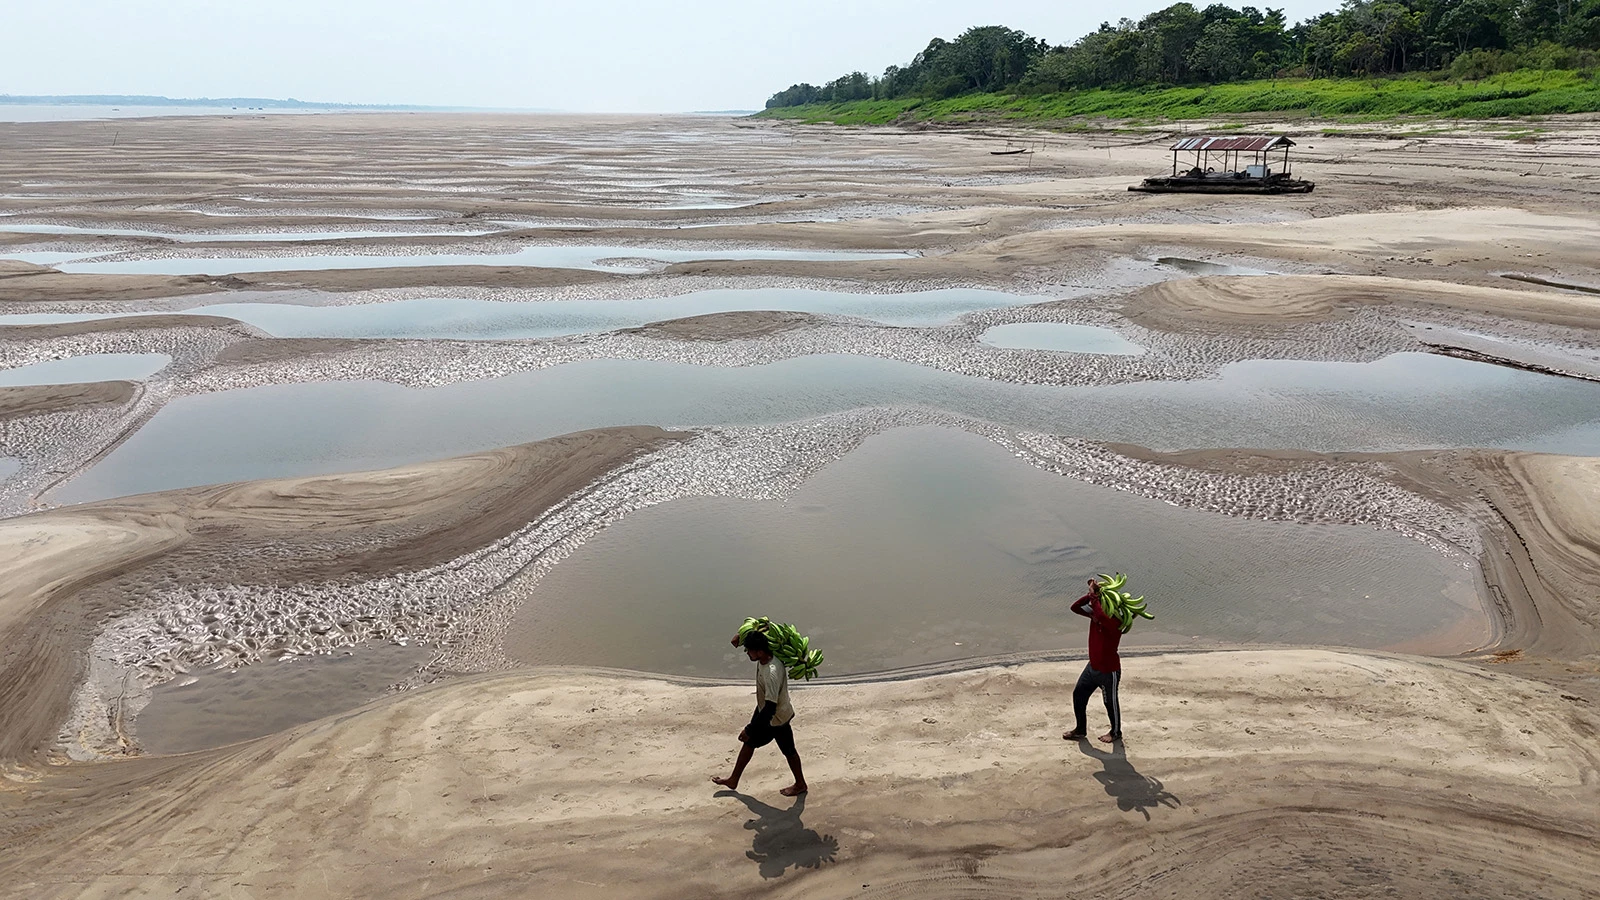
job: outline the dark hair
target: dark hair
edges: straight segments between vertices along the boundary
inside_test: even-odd
[[[770,652],[770,643],[767,637],[759,631],[753,631],[743,639],[743,646],[746,651],[761,653],[766,653]]]

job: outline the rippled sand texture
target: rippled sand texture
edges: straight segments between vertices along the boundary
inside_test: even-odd
[[[640,453],[673,437],[644,427],[575,434],[534,445],[364,475],[261,482],[148,495],[100,505],[86,505],[0,522],[0,566],[7,576],[7,603],[0,607],[0,627],[11,637],[0,651],[12,701],[0,706],[0,758],[15,759],[48,747],[82,672],[84,651],[106,623],[130,616],[152,617],[140,631],[201,643],[213,659],[258,658],[264,646],[280,654],[288,637],[306,653],[326,652],[363,639],[401,617],[410,631],[422,630],[428,617],[444,617],[443,598],[431,604],[414,597],[391,597],[395,605],[417,604],[419,616],[342,603],[336,586],[311,610],[296,605],[293,584],[366,578],[454,561],[464,553],[488,545]],[[188,623],[169,622],[164,610],[144,610],[137,599],[181,584],[209,600]],[[281,619],[267,619],[259,608],[244,611],[274,625],[268,632],[236,622],[230,593],[255,585],[269,588],[273,605],[287,608]],[[127,742],[120,708],[80,714],[81,727],[112,731],[105,741]],[[179,624],[201,626],[180,634]],[[120,669],[108,678],[127,680]]]
[[[0,450],[0,783],[0,893],[6,896],[559,897],[1588,897],[1600,892],[1600,443],[1600,255],[1600,125],[1550,122],[1532,144],[1468,123],[1436,136],[1294,134],[1315,194],[1281,198],[1130,195],[1125,186],[1168,165],[1165,133],[1050,134],[1027,160],[988,154],[1006,133],[805,127],[735,119],[363,114],[0,124],[0,314],[107,316],[0,327]],[[801,804],[780,797],[777,755],[763,750],[736,796],[705,780],[727,768],[750,693],[741,666],[690,647],[706,629],[668,610],[609,640],[604,616],[652,597],[649,571],[605,567],[644,528],[667,565],[691,511],[852,509],[851,471],[905,473],[895,446],[969,448],[949,466],[989,467],[993,484],[1072,498],[1015,518],[991,511],[995,570],[1072,579],[1102,551],[1048,523],[1065,506],[1137,510],[1173,529],[1318,541],[1368,528],[1354,546],[1436,555],[1456,601],[1346,630],[1311,604],[1301,631],[1244,610],[1241,628],[1211,630],[1202,608],[1151,623],[1124,661],[1125,746],[1064,743],[1082,632],[988,621],[981,659],[929,620],[939,653],[894,646],[894,622],[794,696],[811,793]],[[359,324],[283,337],[228,315],[241,302],[395,310],[414,301],[442,318],[383,336]],[[167,361],[85,384],[24,383],[96,355]],[[1047,340],[985,342],[996,327],[1043,325],[1143,353],[1074,352]],[[1310,547],[1340,585],[1290,585],[1326,596],[1387,570],[1332,554]],[[929,313],[914,298],[955,289],[1006,294]],[[599,621],[584,643],[550,633],[561,619]],[[930,494],[908,474],[895,495],[913,510]],[[822,300],[763,304],[793,289],[831,292]],[[653,658],[630,649],[640,639],[677,642]],[[1407,602],[1363,588],[1362,603]]]
[[[75,801],[73,823],[7,852],[8,884],[26,896],[195,893],[221,896],[243,878],[254,896],[388,896],[418,890],[484,898],[539,890],[572,897],[1046,897],[1111,895],[1186,898],[1242,885],[1255,896],[1582,897],[1593,893],[1594,717],[1544,684],[1452,663],[1307,650],[1137,657],[1129,661],[1129,714],[1139,716],[1141,737],[1116,752],[1060,740],[1062,710],[1078,668],[1057,663],[986,669],[893,683],[819,686],[796,694],[796,727],[813,791],[799,803],[779,796],[775,753],[761,755],[736,794],[714,791],[706,775],[727,766],[748,686],[688,687],[656,680],[568,674],[499,676],[453,683],[247,745],[225,755],[118,766],[117,795]],[[115,860],[113,871],[86,871],[82,860]]]

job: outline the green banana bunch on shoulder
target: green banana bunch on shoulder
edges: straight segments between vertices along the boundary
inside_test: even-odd
[[[1145,597],[1133,597],[1130,592],[1122,590],[1127,581],[1127,576],[1121,573],[1113,575],[1098,574],[1096,579],[1099,586],[1098,599],[1104,612],[1119,621],[1121,632],[1125,634],[1130,631],[1136,618],[1155,619],[1154,615],[1147,611]]]
[[[750,633],[759,631],[768,639],[774,657],[785,665],[791,678],[809,680],[815,677],[824,658],[821,652],[810,648],[809,638],[802,636],[792,624],[774,622],[767,616],[756,618],[748,616],[737,632],[740,645]]]

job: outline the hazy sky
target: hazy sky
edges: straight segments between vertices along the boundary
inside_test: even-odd
[[[9,3],[3,15],[7,46],[0,58],[0,94],[152,94],[176,97],[247,96],[326,101],[637,112],[759,108],[771,94],[801,80],[818,83],[855,69],[878,75],[887,65],[907,62],[934,36],[950,38],[973,25],[1003,24],[1059,44],[1070,42],[1108,19],[1140,16],[1169,3],[1155,0],[1129,5],[1078,0],[783,0],[680,0],[671,3],[640,0],[125,0],[52,0]],[[1291,22],[1336,7],[1336,0],[1292,0],[1282,5]]]

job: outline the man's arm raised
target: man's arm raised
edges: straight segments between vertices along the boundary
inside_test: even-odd
[[[1099,610],[1098,604],[1090,605],[1098,594],[1099,587],[1096,579],[1088,579],[1089,592],[1072,604],[1071,611],[1077,614],[1093,619]]]

